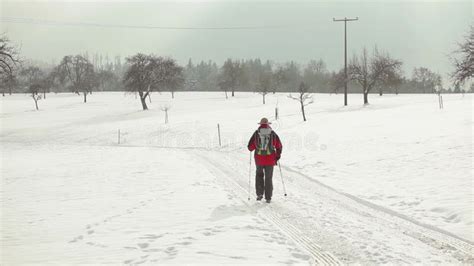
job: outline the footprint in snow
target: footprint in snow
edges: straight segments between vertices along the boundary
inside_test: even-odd
[[[83,236],[81,235],[77,237],[70,241],[68,242],[70,243],[74,243],[78,241],[83,239]]]
[[[247,258],[240,256],[231,256],[228,258],[239,260],[246,260]]]
[[[173,257],[177,255],[178,251],[175,247],[169,247],[164,251],[171,257]]]
[[[164,234],[159,235],[151,234],[147,234],[138,238],[141,239],[147,239],[154,240],[160,238],[164,236]]]
[[[160,249],[145,249],[147,250],[143,250],[143,252],[159,252],[163,250]]]
[[[150,245],[147,243],[138,243],[137,245],[142,249],[144,249],[148,247]]]
[[[308,261],[310,258],[311,257],[305,254],[295,253],[290,254],[295,258],[296,258]]]

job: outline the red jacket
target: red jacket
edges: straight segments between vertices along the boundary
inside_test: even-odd
[[[260,153],[256,151],[254,156],[255,158],[256,165],[261,166],[271,166],[275,165],[280,158],[282,151],[282,144],[277,134],[272,130],[271,131],[270,136],[270,140],[271,144],[268,151],[266,153],[268,154],[257,154]],[[260,140],[258,131],[262,128],[270,128],[270,126],[263,124],[256,130],[252,136],[249,141],[248,146],[249,151],[253,151],[257,149]]]

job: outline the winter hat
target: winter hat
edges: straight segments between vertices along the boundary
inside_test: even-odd
[[[269,122],[267,118],[262,118],[260,122],[261,123],[257,123],[261,125],[267,125],[272,123],[270,122]]]

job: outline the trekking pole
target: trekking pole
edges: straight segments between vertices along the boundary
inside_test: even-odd
[[[280,172],[282,183],[284,191],[284,196],[286,197],[287,195],[285,186],[284,182],[281,168],[281,165],[278,161],[278,164]]]
[[[250,194],[251,178],[251,166],[252,156],[252,152],[250,151],[249,167],[249,175],[248,190],[248,199],[250,202]]]

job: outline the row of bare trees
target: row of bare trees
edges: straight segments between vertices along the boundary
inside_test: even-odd
[[[23,67],[19,72],[19,76],[20,82],[26,85],[31,96],[35,102],[36,109],[38,110],[38,100],[42,99],[46,99],[46,93],[57,87],[63,87],[77,94],[83,93],[84,104],[87,102],[87,95],[92,92],[93,88],[97,86],[94,69],[91,63],[87,59],[80,55],[74,56],[65,56],[58,65],[47,71],[47,72],[36,66]]]
[[[71,91],[78,94],[82,94],[85,102],[93,90],[128,90],[139,95],[143,110],[147,110],[146,99],[154,91],[170,91],[173,98],[176,90],[222,90],[227,98],[235,95],[235,91],[252,91],[261,94],[264,105],[267,94],[278,92],[296,92],[300,94],[298,98],[303,109],[311,100],[310,94],[316,92],[336,93],[343,88],[346,81],[343,71],[329,72],[323,60],[311,60],[304,67],[292,61],[281,64],[275,64],[269,61],[263,62],[259,59],[243,60],[227,59],[220,68],[213,61],[204,62],[194,65],[190,59],[184,68],[178,65],[175,60],[151,55],[138,54],[127,58],[126,63],[122,68],[120,61],[116,59],[118,67],[97,69],[89,60],[87,55],[73,55],[65,56],[58,65],[51,67],[41,67],[20,61],[18,51],[3,33],[0,37],[0,86],[3,94],[16,90],[22,92],[29,91],[38,109],[38,99],[45,98],[48,91]],[[441,76],[425,67],[414,68],[411,78],[405,78],[401,70],[402,61],[393,58],[386,52],[375,48],[369,53],[366,48],[349,61],[349,73],[350,92],[362,91],[364,104],[369,104],[369,93],[378,92],[380,96],[385,92],[407,92],[440,93],[448,90],[443,89]],[[474,65],[473,49],[474,45],[474,30],[471,26],[470,32],[459,45],[452,58],[455,69],[451,74],[455,87],[454,92],[462,92],[461,86],[473,77]],[[112,68],[121,72],[112,72]]]
[[[415,68],[413,71],[413,80],[416,82],[416,86],[424,93],[433,93],[441,91],[442,87],[442,79],[441,75],[438,74],[433,72],[427,68],[423,67],[418,67],[420,68]]]

